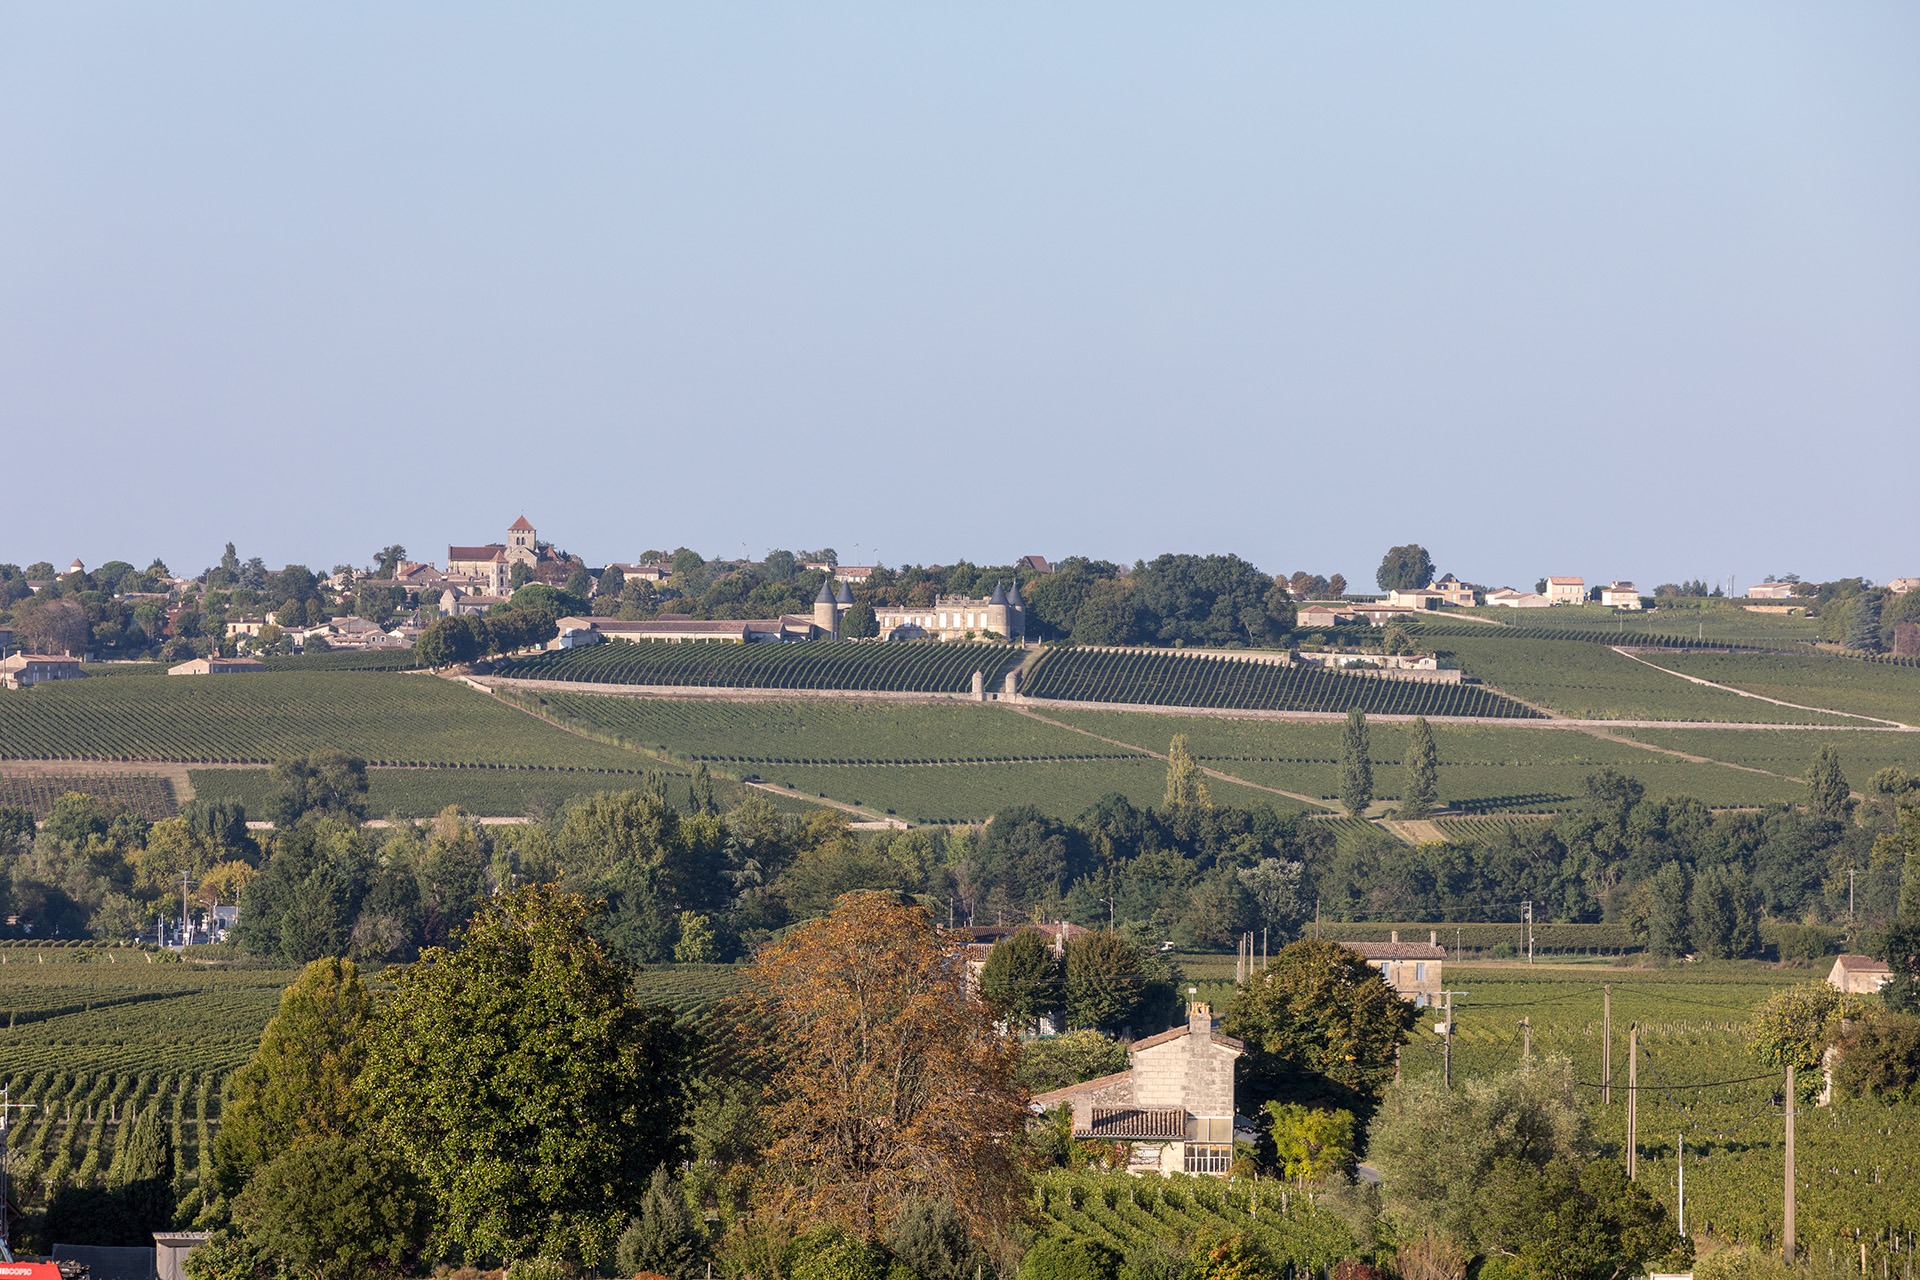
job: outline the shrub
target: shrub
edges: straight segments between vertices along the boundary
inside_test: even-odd
[[[1835,1088],[1844,1098],[1877,1096],[1893,1102],[1913,1096],[1920,1081],[1920,1017],[1906,1014],[1879,1014],[1848,1030],[1839,1043],[1839,1059],[1834,1071]]]
[[[809,1233],[796,1239],[789,1256],[788,1280],[911,1280],[905,1268],[893,1264],[886,1251],[878,1245],[858,1239],[836,1229],[826,1229]]]
[[[1078,1237],[1048,1236],[1035,1242],[1023,1259],[1018,1272],[1019,1280],[1116,1280],[1119,1258],[1102,1243]]]

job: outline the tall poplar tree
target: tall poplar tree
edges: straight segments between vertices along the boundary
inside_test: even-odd
[[[1369,732],[1364,712],[1356,707],[1349,711],[1346,725],[1343,761],[1342,801],[1351,816],[1362,816],[1372,801],[1373,785],[1370,756]]]
[[[1852,804],[1849,784],[1843,774],[1838,754],[1830,744],[1823,744],[1816,753],[1810,766],[1807,781],[1810,807],[1822,817],[1844,821],[1850,813]]]
[[[1438,768],[1437,749],[1430,725],[1424,717],[1415,719],[1405,760],[1406,780],[1399,813],[1401,818],[1421,818],[1434,808],[1438,801],[1437,772]]]
[[[1210,795],[1203,775],[1191,752],[1187,735],[1181,733],[1171,740],[1167,758],[1168,764],[1164,802],[1167,809],[1176,809],[1184,806],[1211,807]]]

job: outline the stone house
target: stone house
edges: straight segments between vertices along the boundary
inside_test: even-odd
[[[1446,951],[1438,944],[1437,931],[1430,931],[1429,944],[1401,943],[1398,931],[1391,931],[1389,943],[1347,942],[1342,945],[1362,956],[1371,967],[1375,968],[1397,993],[1422,1008],[1438,1003],[1441,992],[1445,989],[1442,974]]]
[[[1746,598],[1776,600],[1793,598],[1793,584],[1784,582],[1768,582],[1750,585],[1745,592]]]
[[[1352,616],[1350,612],[1326,604],[1308,604],[1300,607],[1296,612],[1296,625],[1301,628],[1316,628],[1331,627]]]
[[[1886,963],[1872,957],[1855,954],[1843,954],[1836,957],[1827,979],[1830,984],[1843,993],[1854,994],[1876,994],[1892,979],[1891,969]]]
[[[84,678],[86,674],[79,658],[62,655],[23,654],[0,659],[0,687],[20,689],[58,680]]]
[[[190,659],[169,668],[167,674],[173,676],[247,674],[262,672],[267,668],[260,659],[240,657],[229,658],[215,656]]]
[[[1585,602],[1587,593],[1584,578],[1577,576],[1548,577],[1546,595],[1550,604],[1579,604]]]
[[[1643,606],[1640,594],[1632,582],[1613,581],[1600,589],[1600,603],[1605,606],[1621,610],[1641,610]]]
[[[1131,1044],[1129,1069],[1033,1097],[1030,1106],[1038,1113],[1069,1106],[1074,1138],[1128,1144],[1128,1172],[1136,1174],[1190,1174],[1225,1177],[1231,1174],[1236,1126],[1234,1082],[1236,1060],[1246,1053],[1244,1044],[1217,1031],[1209,1004],[1194,1002],[1184,1025]]]
[[[1487,605],[1499,607],[1522,608],[1546,608],[1552,603],[1545,595],[1529,592],[1522,592],[1509,588],[1502,588],[1487,593],[1485,599]]]

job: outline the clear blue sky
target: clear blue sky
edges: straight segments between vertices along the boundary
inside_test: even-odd
[[[447,543],[493,540],[524,510],[550,539],[597,562],[684,543],[711,555],[833,545],[851,562],[1236,550],[1267,569],[1371,574],[1386,545],[1418,539],[1445,569],[1497,585],[1564,571],[1593,579],[1920,573],[1912,494],[1920,397],[1920,8],[1910,3],[1312,5],[12,4],[0,43],[0,560],[149,558],[198,571],[231,539],[271,564],[361,562],[392,540],[439,560]]]

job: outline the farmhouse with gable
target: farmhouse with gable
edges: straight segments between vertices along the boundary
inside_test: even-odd
[[[1070,1106],[1073,1137],[1130,1144],[1129,1173],[1183,1173],[1225,1177],[1232,1171],[1235,1124],[1234,1062],[1245,1053],[1245,1044],[1216,1031],[1210,1005],[1198,1001],[1190,1006],[1186,1024],[1132,1044],[1130,1069],[1034,1097],[1031,1106],[1039,1112]]]

